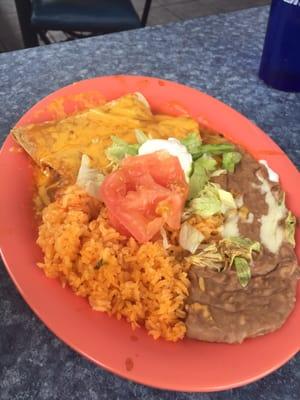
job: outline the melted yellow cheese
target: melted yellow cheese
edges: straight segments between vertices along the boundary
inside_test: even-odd
[[[13,132],[17,140],[38,164],[49,166],[60,174],[69,183],[75,182],[83,153],[91,157],[91,167],[104,170],[109,163],[105,155],[105,149],[111,145],[111,136],[115,135],[130,143],[136,143],[135,130],[140,129],[146,134],[154,138],[166,138],[171,137],[180,138],[186,136],[190,131],[199,132],[198,122],[188,117],[176,117],[157,115],[153,115],[146,101],[138,94],[129,94],[101,106],[84,111],[58,121],[52,121],[40,124],[30,125],[14,129]]]

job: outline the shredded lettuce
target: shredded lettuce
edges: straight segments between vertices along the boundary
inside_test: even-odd
[[[204,187],[207,182],[208,182],[209,178],[209,173],[215,170],[217,164],[216,160],[212,157],[206,154],[203,155],[193,163],[193,172],[190,178],[189,185],[189,199],[192,199],[196,197]]]
[[[76,184],[86,191],[90,195],[94,197],[98,197],[99,189],[105,177],[100,171],[92,168],[90,168],[90,157],[85,154],[82,155],[81,163],[77,177]]]
[[[186,207],[183,212],[181,216],[181,222],[184,222],[190,218],[193,214],[193,212],[191,208],[187,207]]]
[[[251,270],[249,262],[244,258],[240,257],[235,257],[234,262],[234,266],[236,270],[238,280],[240,284],[243,288],[247,286],[251,278]]]
[[[199,230],[195,228],[187,222],[184,222],[181,226],[180,232],[179,235],[179,243],[182,248],[194,254],[205,237],[204,236]]]
[[[236,209],[237,207],[235,201],[231,192],[223,190],[224,189],[219,188],[217,189],[219,197],[221,201],[221,213],[224,214],[228,211],[232,209]]]
[[[203,144],[200,135],[196,132],[190,132],[185,138],[181,140],[181,143],[186,146],[188,152],[192,155],[194,160],[198,160],[198,158],[205,154],[214,155],[221,155],[229,152],[238,153],[234,152],[235,146],[229,143],[207,144]],[[236,158],[236,155],[232,156]],[[223,167],[226,169],[228,168]],[[228,156],[227,159],[228,161]]]
[[[285,192],[281,191],[277,192],[275,192],[274,195],[277,195],[278,204],[279,206],[283,206],[284,208],[285,204],[285,198],[286,196]],[[261,180],[259,177],[259,176],[257,177]]]
[[[213,215],[221,212],[221,201],[218,195],[216,188],[211,184],[207,184],[200,192],[197,198],[195,198],[190,202],[190,206],[194,213],[204,218],[207,218]]]
[[[207,218],[218,213],[222,213],[225,214],[228,210],[232,209],[236,209],[236,204],[233,197],[231,193],[220,188],[216,185],[211,183],[207,183],[205,187],[199,192],[198,197],[197,197],[190,201],[189,207],[193,213],[199,215],[204,218]]]
[[[116,136],[111,137],[112,141],[112,145],[106,149],[105,153],[108,159],[113,162],[115,163],[119,163],[126,155],[130,155],[134,156],[138,154],[138,152],[139,144],[130,144]]]
[[[260,252],[261,246],[258,241],[252,241],[251,239],[242,237],[230,237],[224,239],[219,242],[220,250],[228,259],[228,263],[229,267],[231,267],[236,257],[241,257],[245,259],[250,262],[252,262],[253,252]]]
[[[189,200],[193,199],[198,196],[200,192],[208,181],[208,177],[206,172],[204,168],[199,168],[194,170],[190,178],[189,185]]]
[[[148,140],[152,138],[150,137],[148,137],[143,131],[139,129],[135,129],[135,133],[136,139],[139,145],[141,145],[147,141]]]
[[[194,166],[194,169],[191,176],[190,175],[189,184],[189,198],[190,200],[197,197],[198,196],[200,192],[208,181],[208,177],[207,173],[203,167],[201,166]]]
[[[162,242],[164,249],[168,249],[170,246],[168,239],[166,230],[162,227],[161,227],[160,231],[162,238]]]
[[[242,157],[240,153],[236,151],[231,151],[223,154],[222,161],[222,167],[228,171],[229,172],[233,173],[236,165],[237,164],[239,163]]]
[[[208,268],[216,271],[219,272],[223,269],[223,265],[222,264],[224,261],[223,255],[218,251],[217,244],[213,243],[202,248],[200,252],[194,255],[187,257],[186,260],[190,262],[194,265],[203,268]]]
[[[221,175],[227,174],[227,170],[223,169],[218,169],[212,173],[211,176],[212,177],[217,177]]]
[[[232,152],[235,148],[235,146],[229,143],[222,143],[218,144],[205,144],[201,145],[198,152],[193,154],[193,159],[197,159],[202,155],[206,153],[206,154],[215,155],[221,155],[224,153],[228,152]]]
[[[196,154],[200,151],[201,147],[201,143],[202,143],[200,135],[196,132],[190,132],[185,138],[181,140],[181,142],[187,149],[190,154]]]
[[[202,166],[205,170],[210,172],[215,170],[216,168],[217,162],[214,158],[207,154],[204,154],[194,162],[195,167],[196,166]]]
[[[186,258],[192,264],[199,267],[205,267],[220,272],[225,269],[229,269],[233,266],[236,271],[238,281],[242,287],[246,287],[251,279],[251,264],[253,255],[252,252],[260,252],[261,246],[259,242],[250,240],[249,238],[239,237],[232,237],[219,241],[219,244],[214,243],[202,248],[198,253]]]
[[[295,234],[296,222],[296,218],[289,210],[287,218],[285,220],[285,237],[289,244],[290,243],[294,248],[295,246]]]

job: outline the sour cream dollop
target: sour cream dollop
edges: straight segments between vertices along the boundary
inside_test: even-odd
[[[141,145],[138,152],[139,155],[144,155],[153,153],[159,151],[166,151],[171,155],[177,157],[184,172],[187,183],[189,180],[189,175],[191,171],[192,167],[192,157],[185,146],[179,142],[176,138],[170,138],[166,140],[164,139],[150,139]]]
[[[279,182],[279,175],[274,171],[270,168],[266,160],[259,160],[259,163],[265,166],[268,172],[268,176],[270,181],[273,182]]]

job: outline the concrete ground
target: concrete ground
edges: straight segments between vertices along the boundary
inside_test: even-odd
[[[149,16],[148,25],[152,26],[177,21],[188,19],[201,16],[226,12],[263,5],[269,4],[271,0],[152,0],[152,5]],[[9,51],[23,48],[22,38],[20,32],[14,0],[0,0],[0,51]],[[144,0],[131,0],[140,15],[144,5]],[[56,35],[57,38],[61,38],[61,35]]]

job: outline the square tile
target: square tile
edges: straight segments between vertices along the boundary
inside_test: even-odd
[[[131,0],[132,3],[138,14],[141,16],[145,6],[145,0]],[[160,7],[161,5],[161,3],[159,3],[163,0],[152,0],[152,1],[151,5],[150,10],[153,8]],[[169,0],[171,1],[173,0]],[[178,0],[180,1],[182,0]]]
[[[217,2],[210,0],[194,0],[190,1],[166,5],[165,7],[179,17],[185,19],[212,14],[218,11],[221,5],[215,3]]]
[[[192,1],[190,0],[156,0],[160,5],[161,6],[171,6],[175,4],[182,3],[182,4]]]
[[[152,26],[191,18],[224,12],[228,12],[236,10],[269,4],[271,0],[153,0],[149,14],[148,25]],[[23,48],[22,36],[21,35],[14,0],[0,0],[0,51],[6,51],[19,49]],[[140,16],[144,10],[145,0],[132,0],[133,4]]]
[[[192,18],[196,17],[225,12],[230,12],[236,10],[258,6],[269,4],[270,0],[206,0],[181,0],[181,2],[177,2],[177,0],[159,0],[165,2],[164,5],[166,9],[167,9],[182,19]]]
[[[155,7],[150,10],[150,12],[147,25],[149,26],[160,25],[166,24],[170,22],[174,22],[180,20],[180,18],[172,12],[169,10],[163,7]]]
[[[213,3],[219,3],[214,5],[218,10],[218,12],[228,12],[259,6],[266,5],[270,3],[270,0],[242,0],[244,1],[236,0],[220,0],[218,1],[213,1]]]

